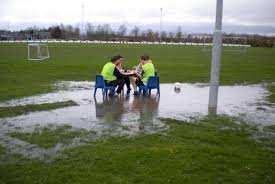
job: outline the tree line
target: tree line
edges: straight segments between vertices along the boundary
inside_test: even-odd
[[[93,25],[89,23],[85,25],[85,31],[81,33],[80,29],[77,27],[74,28],[70,25],[66,26],[62,25],[50,27],[48,30],[50,33],[51,38],[57,39],[76,40],[82,39],[83,40],[93,40],[116,41],[146,41],[155,42],[159,41],[170,42],[180,42],[182,38],[183,34],[182,35],[181,27],[178,27],[176,33],[163,31],[160,34],[159,31],[154,31],[153,29],[141,30],[138,26],[134,26],[132,29],[128,29],[126,25],[120,25],[115,31],[109,24],[105,24]],[[188,36],[191,37],[191,34]]]
[[[204,43],[212,43],[212,35],[208,34],[184,34],[180,26],[173,32],[162,31],[162,32],[157,31],[150,29],[143,30],[137,26],[135,26],[130,29],[125,25],[121,25],[115,30],[108,24],[104,24],[94,25],[90,23],[87,23],[82,31],[78,26],[66,25],[57,25],[42,29],[41,28],[33,27],[18,31],[13,31],[0,30],[0,40],[9,39],[20,40],[27,39],[31,40],[38,39],[82,40],[88,40],[95,41],[93,40],[110,41],[120,41],[139,42],[143,41],[154,42],[163,42]],[[250,45],[254,47],[273,47],[275,42],[275,37],[270,37],[261,35],[235,34],[224,34],[224,43],[239,44],[246,44]]]

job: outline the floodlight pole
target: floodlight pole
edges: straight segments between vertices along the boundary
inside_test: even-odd
[[[160,24],[159,37],[159,41],[162,42],[162,36],[161,38],[162,30],[162,20],[163,12],[163,8],[160,8]]]
[[[213,34],[213,42],[212,55],[211,70],[210,85],[209,98],[209,102],[208,109],[209,115],[216,115],[217,111],[218,95],[219,84],[220,68],[220,64],[222,49],[222,24],[223,4],[223,0],[217,0],[216,7],[216,15],[215,30]]]
[[[84,23],[85,19],[84,21],[85,11],[85,6],[83,2],[81,5],[81,26],[80,35],[83,36],[86,34],[85,31],[85,27]]]

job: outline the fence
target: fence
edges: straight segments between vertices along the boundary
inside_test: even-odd
[[[119,41],[102,41],[94,40],[96,41],[84,40],[30,40],[32,41],[26,40],[1,40],[0,43],[69,43],[88,44],[113,44],[138,45],[172,45],[191,46],[212,46],[212,43],[207,43],[183,42],[178,42],[180,43],[174,42],[149,42],[145,41],[139,42]],[[223,46],[234,47],[251,47],[250,45],[234,44],[223,44]]]

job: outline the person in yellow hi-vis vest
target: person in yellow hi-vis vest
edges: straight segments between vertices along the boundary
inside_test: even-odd
[[[123,62],[123,57],[119,55],[118,55],[111,57],[111,61],[106,63],[103,67],[101,74],[103,77],[107,86],[118,86],[117,91],[116,89],[117,94],[120,94],[122,90],[125,83],[125,75],[121,73],[121,71],[116,67],[119,63]],[[115,95],[110,93],[109,95],[111,96]]]
[[[149,56],[147,55],[144,55],[140,56],[140,63],[142,70],[142,71],[141,75],[136,78],[135,81],[135,82],[137,86],[146,85],[148,81],[149,77],[154,76],[155,76],[155,68]],[[138,95],[138,92],[136,91],[134,91],[134,95]]]

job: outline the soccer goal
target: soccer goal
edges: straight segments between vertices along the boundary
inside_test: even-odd
[[[223,50],[223,52],[229,52],[244,53],[246,52],[248,47],[250,47],[247,42],[247,38],[245,37],[232,37],[224,36],[222,40]],[[212,44],[213,40],[212,36],[208,36],[203,38],[203,49],[202,49],[204,52],[213,50],[212,49]]]
[[[50,58],[49,50],[47,45],[46,44],[38,43],[29,43],[28,46],[28,60],[35,60],[40,61]]]

